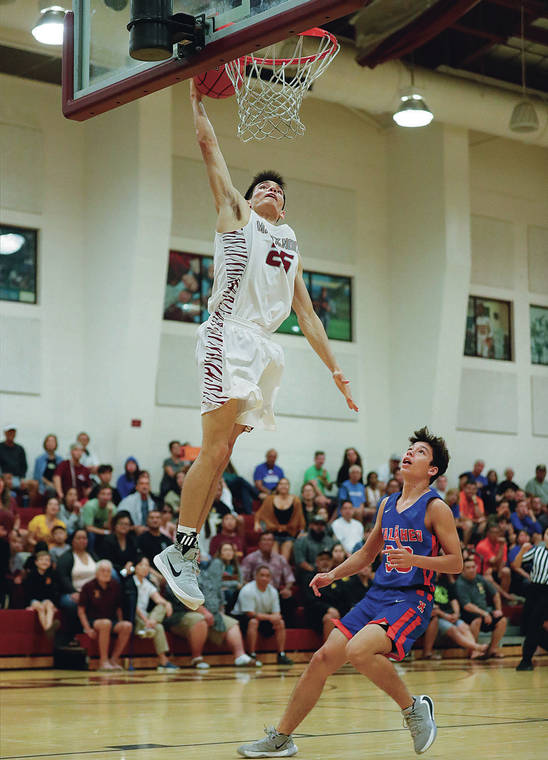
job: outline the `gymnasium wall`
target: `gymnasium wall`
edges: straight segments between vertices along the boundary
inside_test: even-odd
[[[481,455],[499,470],[512,461],[522,481],[546,449],[547,368],[531,366],[529,358],[528,302],[548,305],[546,150],[474,134],[470,146],[466,131],[437,124],[419,134],[377,130],[356,113],[310,98],[302,107],[307,136],[292,142],[242,145],[235,136],[235,104],[229,101],[206,104],[234,179],[243,189],[256,169],[275,167],[288,179],[288,223],[295,226],[306,269],[354,277],[354,343],[333,343],[343,368],[351,378],[361,413],[349,416],[325,369],[300,337],[278,336],[287,356],[286,382],[280,394],[278,432],[243,435],[233,461],[246,477],[270,445],[281,450],[280,463],[297,483],[317,447],[327,450],[329,470],[335,475],[344,446],[356,445],[372,470],[403,445],[409,427],[426,422],[446,433],[453,452],[453,476]],[[95,450],[118,469],[126,454],[134,454],[158,476],[169,438],[200,442],[193,358],[194,326],[161,320],[168,247],[209,255],[215,217],[191,122],[185,83],[80,125],[62,119],[59,88],[4,76],[0,78],[1,222],[39,228],[39,305],[0,302],[0,423],[17,423],[19,439],[33,461],[46,431],[58,432],[63,453],[80,428],[89,429]],[[505,363],[462,357],[467,292],[514,301],[515,362]],[[538,409],[534,435],[530,408]],[[141,419],[141,427],[130,427],[131,419]]]

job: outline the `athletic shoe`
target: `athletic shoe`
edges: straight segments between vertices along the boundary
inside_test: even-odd
[[[279,665],[283,665],[290,666],[294,664],[293,661],[284,654],[282,654],[278,653],[277,658],[277,664]]]
[[[252,657],[244,653],[235,659],[234,663],[236,667],[246,667],[248,666],[262,668],[262,661],[257,660],[256,656]]]
[[[172,673],[179,672],[180,668],[176,665],[175,664],[168,661],[165,665],[158,665],[156,670],[159,672]]]
[[[414,742],[414,749],[417,754],[422,754],[428,749],[436,738],[437,730],[434,718],[434,708],[432,699],[426,695],[422,695],[414,698],[413,706],[401,711],[404,718],[404,727],[409,728]]]
[[[162,574],[176,598],[192,610],[195,610],[204,603],[204,597],[198,585],[197,578],[199,571],[197,560],[198,548],[188,549],[183,556],[180,545],[174,544],[169,546],[159,554],[155,556],[153,560],[156,567]]]
[[[210,668],[210,665],[204,661],[202,655],[191,659],[191,667],[200,670],[206,670]]]
[[[266,738],[242,745],[237,750],[240,755],[247,758],[265,758],[288,757],[295,755],[299,749],[294,743],[291,735],[286,735],[278,733],[274,727],[270,726],[265,729]]]
[[[532,661],[528,660],[522,659],[518,665],[516,667],[516,671],[533,671],[534,669],[534,665]]]

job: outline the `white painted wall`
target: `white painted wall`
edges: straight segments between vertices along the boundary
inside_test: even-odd
[[[450,473],[454,477],[480,455],[499,470],[514,462],[519,480],[526,480],[537,460],[546,458],[546,437],[531,434],[532,376],[541,399],[548,369],[529,365],[528,302],[548,305],[548,292],[531,293],[529,264],[542,273],[544,229],[548,226],[547,150],[475,134],[470,151],[465,131],[436,125],[423,133],[379,132],[346,108],[309,98],[302,107],[307,136],[293,142],[242,145],[235,137],[235,103],[208,101],[207,106],[229,166],[240,183],[261,168],[275,167],[288,179],[288,222],[296,228],[306,268],[354,276],[354,344],[333,344],[344,367],[356,367],[352,385],[361,409],[355,420],[336,419],[342,400],[332,387],[320,418],[301,417],[287,385],[277,433],[254,433],[241,439],[233,461],[246,477],[271,445],[280,449],[280,463],[297,484],[317,447],[327,450],[329,471],[335,476],[345,446],[355,445],[373,470],[404,445],[408,426],[427,422],[447,435],[454,456]],[[200,419],[195,407],[157,406],[156,383],[163,335],[186,344],[180,382],[192,377],[192,326],[161,321],[168,247],[210,254],[214,214],[193,133],[185,83],[82,125],[62,119],[57,87],[1,76],[0,143],[9,158],[2,161],[0,196],[1,221],[40,229],[39,305],[0,303],[0,341],[4,328],[24,346],[39,342],[33,362],[32,394],[0,390],[0,423],[15,422],[30,460],[34,460],[46,432],[58,432],[63,453],[80,428],[89,429],[95,450],[118,469],[127,454],[135,454],[157,477],[171,437],[200,443]],[[456,428],[460,399],[461,369],[516,376],[518,434],[494,434]],[[515,301],[516,362],[506,364],[462,357],[467,292]],[[497,220],[512,229],[512,242],[503,249],[513,277],[484,283],[493,251],[476,236],[470,252],[470,214]],[[288,372],[304,387],[321,390],[318,379],[323,371],[302,337],[279,336],[292,359]],[[24,369],[2,341],[0,363],[14,377]],[[344,224],[341,213],[325,214],[325,209],[340,209],[341,198],[350,199]],[[404,240],[415,215],[416,238]],[[315,199],[323,211],[320,220],[309,202]],[[468,270],[483,281],[468,285]],[[143,420],[142,428],[130,428],[132,417]]]

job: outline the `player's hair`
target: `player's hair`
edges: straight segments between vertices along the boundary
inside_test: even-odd
[[[314,458],[319,457],[317,456],[324,455],[325,457],[325,452],[321,450],[318,450],[314,452]]]
[[[251,183],[244,196],[245,200],[250,200],[253,194],[255,187],[259,184],[266,181],[272,181],[279,185],[283,192],[284,198],[283,208],[285,208],[286,197],[285,186],[285,182],[280,174],[273,170],[264,170],[255,175]]]
[[[446,472],[450,458],[445,441],[442,437],[434,436],[425,425],[421,429],[414,431],[414,435],[409,438],[410,443],[414,444],[419,442],[426,443],[431,447],[433,454],[431,465],[437,468],[437,473],[430,477],[430,484],[434,482],[438,477]]]
[[[113,471],[113,469],[112,465],[108,464],[102,464],[98,466],[97,474],[102,474]]]

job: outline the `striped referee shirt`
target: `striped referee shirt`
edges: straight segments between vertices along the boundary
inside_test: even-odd
[[[532,568],[530,573],[531,581],[534,583],[548,585],[548,548],[544,542],[542,542],[529,550],[523,555],[522,562],[528,562],[532,561]]]

